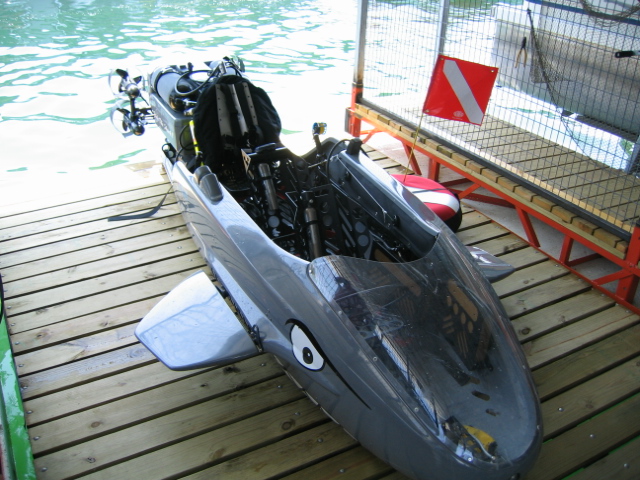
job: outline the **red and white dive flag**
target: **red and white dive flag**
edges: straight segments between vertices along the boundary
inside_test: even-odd
[[[423,108],[424,113],[433,116],[481,125],[488,102],[498,73],[498,68],[484,65],[440,55],[437,60]]]

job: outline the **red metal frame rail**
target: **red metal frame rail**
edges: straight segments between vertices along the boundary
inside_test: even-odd
[[[471,186],[458,194],[461,199],[481,198],[473,196],[475,191],[481,187],[497,196],[505,204],[515,209],[526,235],[526,241],[535,248],[540,249],[540,243],[531,216],[556,230],[565,236],[559,257],[554,259],[602,292],[610,296],[630,310],[640,314],[640,308],[632,304],[640,279],[640,224],[635,224],[629,242],[621,240],[612,246],[591,234],[573,223],[568,223],[540,205],[526,199],[522,192],[526,187],[520,186],[470,159],[452,152],[434,140],[420,138],[416,139],[416,132],[394,122],[380,114],[368,114],[369,109],[357,104],[358,93],[354,87],[351,108],[347,110],[349,133],[354,136],[366,135],[363,141],[367,141],[376,133],[384,132],[402,143],[412,168],[418,175],[422,173],[414,154],[416,150],[429,158],[427,177],[438,181],[440,166],[445,166],[471,182]],[[579,265],[599,257],[607,259],[619,268],[617,272],[594,279],[587,277],[574,268]],[[578,258],[571,258],[575,241],[594,253]],[[612,292],[603,286],[615,281],[619,282]],[[362,121],[372,126],[372,130],[362,131]],[[519,193],[514,193],[517,187],[521,188]]]

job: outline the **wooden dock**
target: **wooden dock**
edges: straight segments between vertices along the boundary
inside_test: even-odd
[[[482,126],[438,119],[429,121],[429,130],[449,141],[461,143],[467,149],[519,181],[525,180],[532,188],[554,195],[557,200],[575,206],[613,226],[631,233],[639,212],[637,203],[640,198],[640,179],[621,170],[592,159],[582,154],[493,117],[488,117]]]
[[[561,207],[577,208],[591,220],[600,221],[602,226],[616,232],[631,234],[640,212],[640,179],[620,169],[605,164],[497,118],[487,115],[482,124],[478,125],[426,116],[421,119],[421,112],[414,109],[403,109],[407,118],[403,121],[387,117],[387,112],[357,104],[354,110],[357,116],[387,132],[404,137],[407,142],[414,142],[416,125],[423,125],[417,144],[434,147],[454,161],[464,165],[468,159],[482,163],[484,167],[500,175],[523,185],[546,198],[548,204],[550,198]],[[468,154],[454,154],[441,143],[448,143]]]
[[[164,294],[193,272],[207,268],[190,237],[171,194],[158,214],[151,219],[108,222],[107,217],[153,207],[169,188],[166,180],[151,176],[134,188],[114,185],[110,192],[88,194],[79,199],[69,195],[7,206],[0,221],[0,270],[5,282],[10,334],[37,474],[40,479],[102,478],[107,479],[359,479],[399,480],[405,478],[368,453],[334,424],[294,386],[268,354],[222,368],[187,372],[170,372],[136,341],[133,331],[138,321]],[[542,399],[545,444],[537,464],[526,480],[560,479],[575,474],[571,479],[640,479],[640,319],[480,213],[466,208],[459,236],[465,244],[478,246],[517,266],[517,272],[495,286],[521,340]]]
[[[562,235],[560,252],[555,254],[556,261],[580,276],[576,266],[601,257],[617,267],[617,271],[591,280],[594,285],[614,287],[617,302],[640,313],[634,302],[640,280],[640,225],[638,218],[640,179],[592,160],[499,120],[489,117],[480,126],[438,119],[430,121],[416,136],[416,127],[378,108],[355,103],[349,110],[352,120],[352,134],[359,134],[362,120],[374,128],[368,135],[383,132],[400,141],[417,172],[421,173],[413,152],[421,152],[428,160],[428,170],[424,175],[442,182],[439,173],[442,169],[453,172],[471,184],[458,192],[460,198],[472,199],[477,189],[488,191],[492,196],[480,195],[482,201],[497,202],[515,208],[528,242],[535,247],[541,246],[532,218],[552,227]],[[575,242],[593,252],[577,258],[573,249]],[[452,186],[459,183],[459,179],[444,185]]]
[[[512,203],[535,205],[552,223],[573,225],[584,237],[614,251],[626,253],[629,239],[638,217],[640,193],[640,179],[581,154],[498,119],[488,116],[481,126],[430,117],[421,122],[419,112],[407,110],[406,114],[415,124],[393,117],[377,108],[356,104],[353,108],[354,115],[381,131],[388,133],[408,145],[414,145],[416,124],[422,124],[422,129],[415,146],[418,150],[425,149],[433,160],[455,169],[471,181],[485,183],[500,190],[502,196]],[[469,153],[461,154],[445,145],[450,144]]]

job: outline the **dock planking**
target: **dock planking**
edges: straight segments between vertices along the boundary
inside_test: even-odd
[[[345,479],[405,479],[361,447],[295,387],[270,355],[261,355],[226,367],[177,373],[162,366],[132,335],[136,324],[163,295],[194,271],[208,269],[190,238],[173,199],[169,198],[155,218],[108,223],[107,217],[154,206],[169,187],[165,180],[140,186],[106,194],[26,203],[23,211],[15,204],[0,224],[0,268],[5,282],[10,333],[38,479],[104,478]],[[477,211],[464,207],[463,223],[458,235],[465,244],[479,246],[517,267],[515,273],[495,286],[522,344],[541,396],[545,443],[539,460],[526,479],[595,478],[638,478],[640,429],[640,318]],[[403,169],[379,154],[375,160],[396,170]]]
[[[422,112],[412,107],[403,109],[406,116],[402,120],[378,108],[356,103],[351,109],[355,117],[364,121],[380,132],[385,132],[400,140],[406,145],[415,145],[432,160],[430,171],[433,176],[438,174],[433,162],[455,170],[473,183],[498,193],[500,197],[517,206],[523,206],[544,222],[562,228],[568,225],[573,234],[591,248],[603,249],[613,258],[627,253],[638,215],[638,199],[640,195],[640,180],[634,175],[586,156],[491,116],[487,114],[482,125],[461,126],[459,122],[429,117],[423,118]],[[416,140],[416,124],[423,126]],[[569,210],[580,213],[568,215]],[[446,145],[455,145],[454,149]]]

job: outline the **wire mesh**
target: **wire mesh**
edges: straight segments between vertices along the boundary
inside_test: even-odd
[[[483,0],[368,0],[363,81],[363,102],[387,112],[416,129],[419,124],[426,132],[486,162],[491,162],[570,204],[575,205],[609,225],[630,232],[640,213],[640,191],[638,150],[640,127],[640,50],[640,21],[640,7],[635,0],[595,0],[557,0],[540,2]],[[440,54],[499,68],[499,75],[481,126],[426,116],[422,118],[422,109],[436,60]]]

